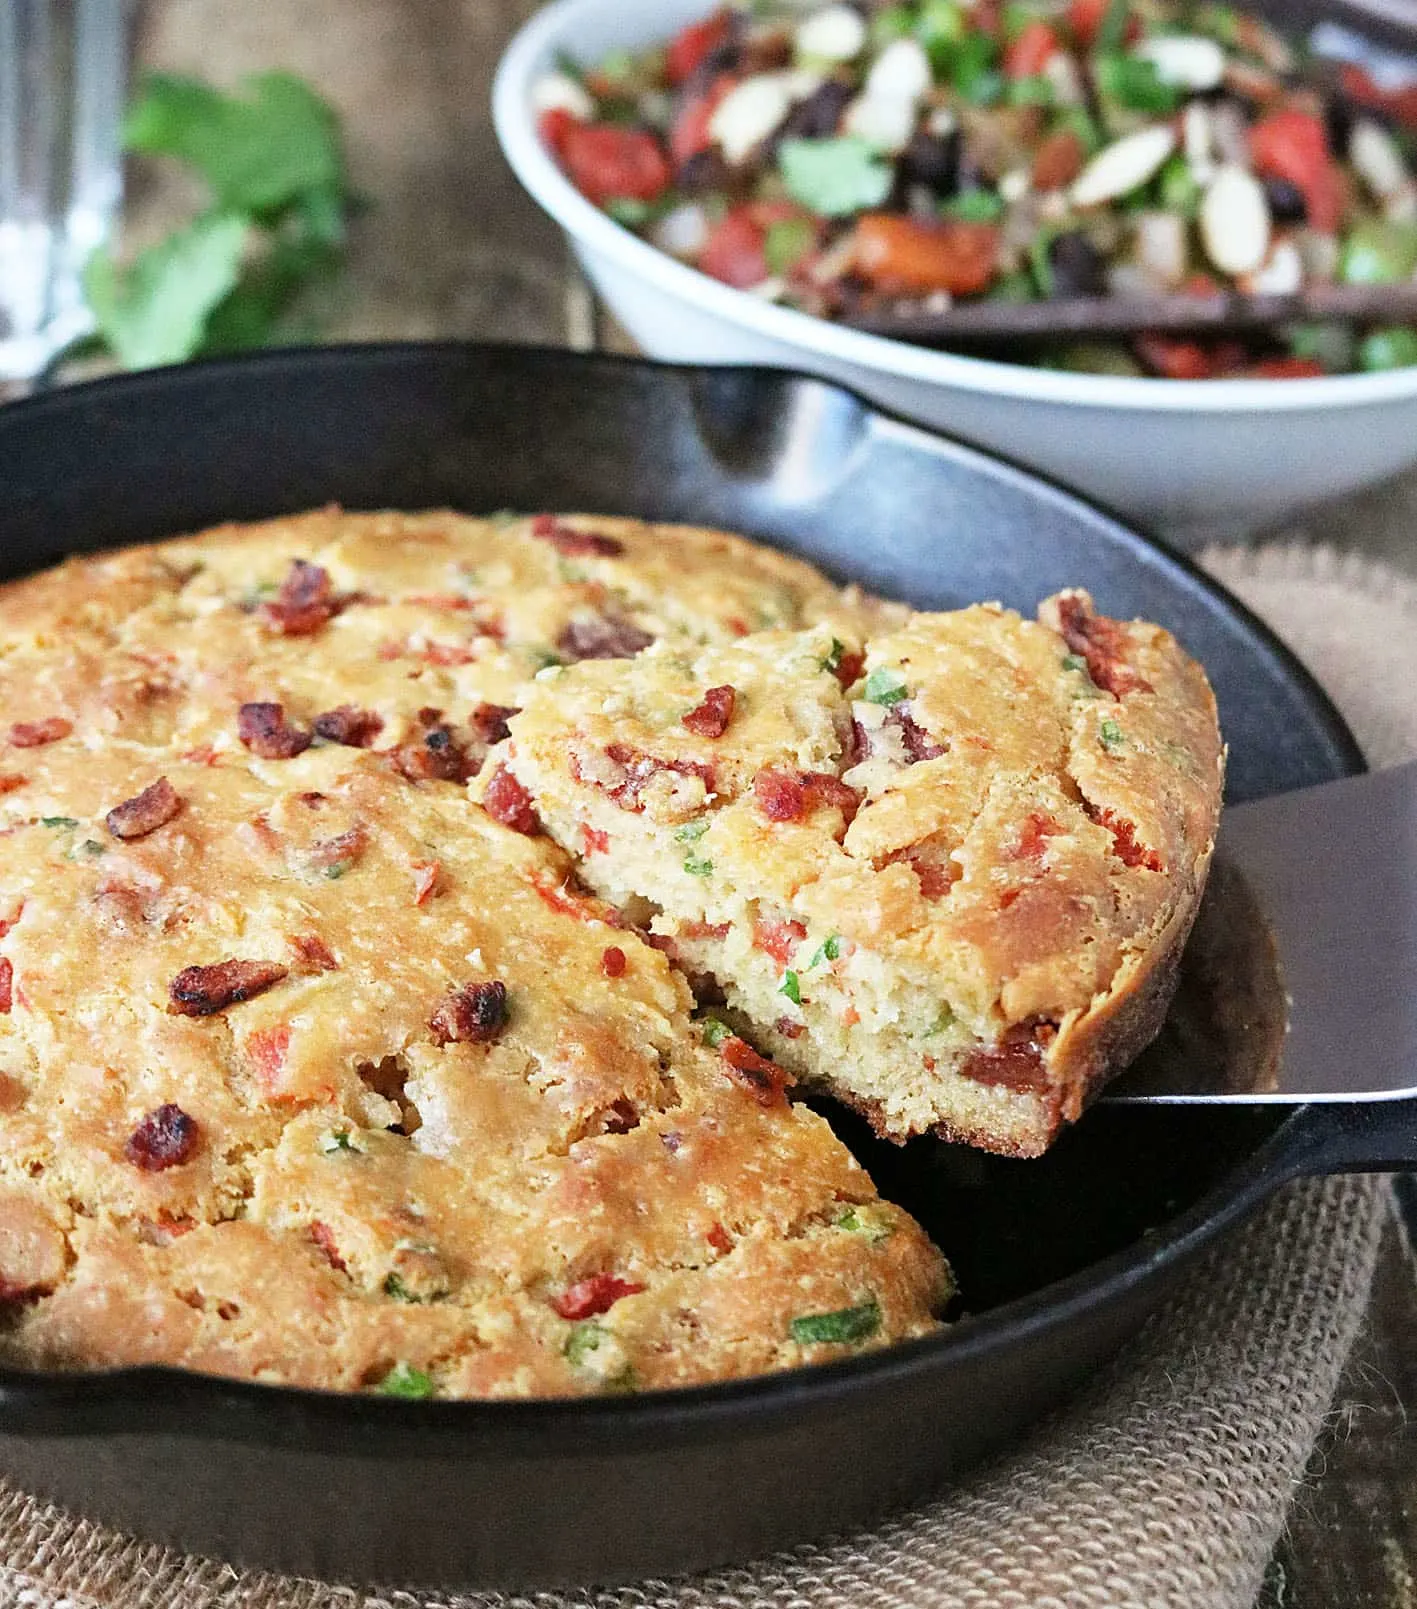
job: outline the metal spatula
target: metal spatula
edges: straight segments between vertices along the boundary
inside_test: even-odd
[[[1375,1101],[1417,1095],[1417,763],[1230,808],[1223,819],[1210,899],[1233,897],[1234,869],[1240,872],[1265,920],[1227,950],[1245,916],[1214,908],[1199,921],[1191,951],[1210,943],[1212,974],[1265,965],[1265,928],[1272,934],[1280,986],[1269,962],[1270,994],[1281,1003],[1269,1053],[1249,1058],[1254,1072],[1236,1083],[1233,1068],[1217,1077],[1215,1040],[1169,1025],[1154,1048],[1104,1095],[1107,1100],[1166,1102],[1256,1102]],[[1243,1000],[1233,1017],[1263,1018],[1264,989],[1235,976]],[[1214,1015],[1216,976],[1202,1009]],[[1234,1060],[1234,1034],[1221,1059]],[[1255,1019],[1245,1031],[1263,1032],[1264,1024]],[[1173,1018],[1186,1012],[1180,995]],[[1283,996],[1287,996],[1287,1032],[1283,1023]]]

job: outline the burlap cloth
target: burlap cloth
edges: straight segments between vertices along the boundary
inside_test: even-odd
[[[1249,1609],[1363,1317],[1388,1202],[1376,1180],[1351,1178],[1292,1186],[1210,1258],[1172,1305],[1091,1387],[1016,1451],[942,1497],[875,1530],[704,1577],[581,1594],[443,1596],[351,1588],[250,1573],[132,1541],[0,1485],[0,1609],[178,1609],[754,1609]],[[1417,584],[1355,557],[1293,547],[1207,553],[1206,564],[1281,632],[1332,692],[1377,766],[1417,754]]]

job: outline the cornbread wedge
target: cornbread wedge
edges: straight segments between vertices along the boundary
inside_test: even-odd
[[[794,1074],[863,1110],[881,1134],[901,1138],[928,1130],[1011,1156],[1036,1156],[1159,1028],[1208,871],[1220,805],[1224,754],[1206,676],[1161,628],[1100,617],[1085,592],[1048,599],[1035,623],[993,605],[913,618],[865,638],[829,628],[766,633],[701,650],[663,641],[631,660],[543,672],[511,727],[504,761],[553,837],[577,856],[586,882],[616,903],[650,902],[657,932],[683,966],[726,993],[728,1022]]]
[[[0,833],[0,1355],[10,1364],[71,1369],[158,1362],[256,1380],[417,1396],[531,1396],[685,1385],[830,1358],[930,1331],[951,1287],[944,1260],[906,1213],[886,1204],[822,1119],[785,1098],[783,1075],[751,1051],[703,1047],[686,981],[621,913],[584,893],[507,772],[488,778],[486,810],[464,788],[546,660],[636,650],[654,635],[727,643],[749,627],[872,615],[803,566],[727,537],[602,521],[492,521],[328,512],[73,563],[0,592]]]

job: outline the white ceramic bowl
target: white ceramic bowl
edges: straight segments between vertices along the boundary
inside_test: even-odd
[[[579,195],[541,144],[530,107],[530,87],[561,53],[589,64],[613,49],[648,46],[712,9],[710,0],[559,0],[534,16],[507,49],[494,90],[495,123],[505,154],[526,189],[565,230],[591,281],[645,352],[667,360],[788,366],[839,380],[891,410],[1040,470],[1137,522],[1190,546],[1210,537],[1249,534],[1314,503],[1372,483],[1417,462],[1417,369],[1307,380],[1185,382],[1061,373],[946,354],[855,331],[784,308],[714,281],[639,240]]]

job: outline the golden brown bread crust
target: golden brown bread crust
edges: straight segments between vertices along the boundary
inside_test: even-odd
[[[1219,813],[1223,760],[1213,697],[1202,672],[1161,628],[1100,617],[1083,592],[1047,601],[1036,624],[993,605],[924,616],[843,640],[827,629],[763,634],[694,654],[665,642],[629,661],[546,672],[511,725],[506,762],[532,794],[550,833],[580,858],[586,880],[613,900],[648,899],[659,913],[654,924],[689,971],[714,977],[727,993],[729,1021],[784,1065],[865,1112],[880,1132],[896,1139],[927,1130],[1017,1156],[1036,1155],[1158,1028],[1204,884]]]
[[[944,1262],[909,1216],[885,1203],[823,1122],[701,1045],[683,977],[615,911],[587,897],[505,776],[482,810],[464,789],[547,658],[626,650],[665,632],[725,643],[759,625],[861,620],[875,613],[796,563],[725,536],[603,520],[476,521],[449,514],[355,516],[329,511],[86,560],[0,591],[0,1181],[0,1350],[8,1361],[57,1368],[154,1362],[309,1386],[522,1396],[680,1385],[789,1366],[929,1331],[949,1288]]]

